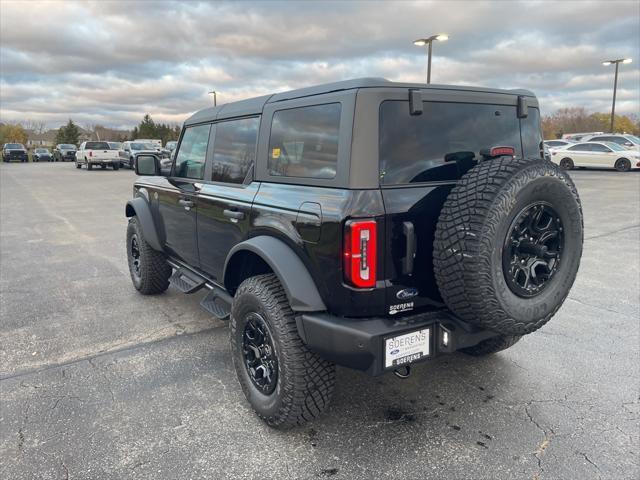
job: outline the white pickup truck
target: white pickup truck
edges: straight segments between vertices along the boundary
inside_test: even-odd
[[[104,170],[107,166],[111,166],[114,170],[118,170],[120,166],[120,159],[118,150],[110,149],[108,142],[96,141],[88,141],[82,143],[76,153],[76,161],[75,159],[76,168],[81,168],[84,164],[90,171],[94,165],[100,165]]]

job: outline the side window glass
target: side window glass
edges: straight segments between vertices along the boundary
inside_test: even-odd
[[[273,117],[269,147],[268,170],[270,175],[322,179],[334,179],[337,171],[339,132],[341,108],[339,103],[328,104],[282,110],[275,112]]]
[[[209,136],[211,125],[198,125],[200,126],[189,127],[185,130],[176,159],[174,171],[174,176],[178,177],[194,179],[202,179],[203,175]]]
[[[216,124],[214,148],[212,167],[212,181],[242,184],[249,170],[255,161],[257,138],[259,126],[259,118],[255,117],[223,122]]]
[[[591,150],[597,152],[610,152],[611,150],[607,147],[603,145],[599,144],[592,144],[591,146]]]

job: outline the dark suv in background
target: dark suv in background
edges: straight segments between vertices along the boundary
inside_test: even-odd
[[[76,158],[76,153],[77,149],[76,145],[70,144],[58,144],[53,151],[53,155],[54,161],[71,161],[75,162]]]
[[[186,293],[209,289],[201,305],[221,320],[230,318],[231,355],[245,396],[260,417],[273,427],[296,426],[317,416],[328,404],[334,385],[336,363],[375,375],[391,372],[408,377],[411,364],[455,351],[481,356],[503,350],[546,323],[563,303],[575,278],[582,252],[582,213],[576,189],[567,174],[544,158],[537,98],[529,91],[393,83],[382,79],[359,79],[275,94],[203,110],[186,120],[172,164],[165,169],[157,155],[139,155],[133,199],[127,203],[127,254],[133,285],[143,294],[161,294],[170,284]]]
[[[3,162],[17,161],[24,162],[28,162],[28,153],[26,149],[23,144],[17,143],[7,143],[3,145],[2,154],[2,158]]]

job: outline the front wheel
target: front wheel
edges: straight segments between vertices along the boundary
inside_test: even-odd
[[[618,171],[623,172],[627,172],[631,170],[631,164],[629,160],[625,158],[621,158],[616,161],[615,165],[615,169]]]
[[[329,404],[335,382],[335,366],[308,349],[298,335],[295,318],[287,299],[284,289],[275,275],[267,274],[249,278],[242,283],[235,294],[231,313],[230,338],[232,357],[238,379],[246,398],[261,419],[274,428],[284,429],[303,424],[319,416]]]
[[[145,240],[136,217],[132,217],[129,221],[127,229],[127,254],[128,262],[131,278],[135,288],[141,293],[145,295],[158,294],[164,292],[168,287],[172,269],[168,263],[165,255],[161,252],[154,250]]]

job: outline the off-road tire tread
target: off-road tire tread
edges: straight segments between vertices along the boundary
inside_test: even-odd
[[[138,244],[141,255],[141,278],[140,287],[136,286],[137,290],[144,295],[151,295],[163,293],[169,286],[169,279],[172,273],[172,268],[168,263],[165,254],[152,248],[146,241],[138,224],[136,216],[129,218],[127,241],[127,255],[129,255],[130,241],[130,230],[136,232],[138,239]]]
[[[282,407],[276,415],[266,417],[256,412],[271,427],[285,429],[301,425],[318,417],[328,407],[335,385],[335,365],[308,349],[298,334],[294,313],[289,304],[285,291],[275,274],[265,274],[248,278],[239,287],[235,295],[238,300],[246,293],[256,296],[269,316],[270,327],[277,330],[281,341],[277,347],[279,363],[286,363],[293,373],[289,380],[280,375],[278,380],[282,382],[281,392],[285,399],[282,403]],[[235,315],[237,304],[235,300],[231,312],[230,333],[231,343],[234,350],[233,358],[234,362],[241,362],[241,353],[237,349],[242,347],[234,344],[237,325]],[[249,387],[240,380],[243,390]],[[236,369],[246,367],[242,364],[236,365]]]
[[[521,336],[496,336],[483,341],[474,346],[461,349],[459,350],[466,354],[474,356],[481,356],[488,355],[502,351],[512,346],[520,340]]]
[[[510,208],[509,202],[524,185],[540,176],[555,176],[565,183],[572,193],[580,209],[582,222],[582,210],[576,187],[568,174],[548,160],[536,159],[516,159],[509,157],[499,157],[479,164],[466,173],[448,195],[440,214],[435,234],[433,255],[436,281],[446,305],[463,320],[504,335],[521,335],[533,332],[548,322],[566,299],[566,294],[550,313],[534,322],[524,322],[511,318],[500,306],[492,292],[491,269],[491,254],[494,249],[501,247],[490,242],[504,212]]]

